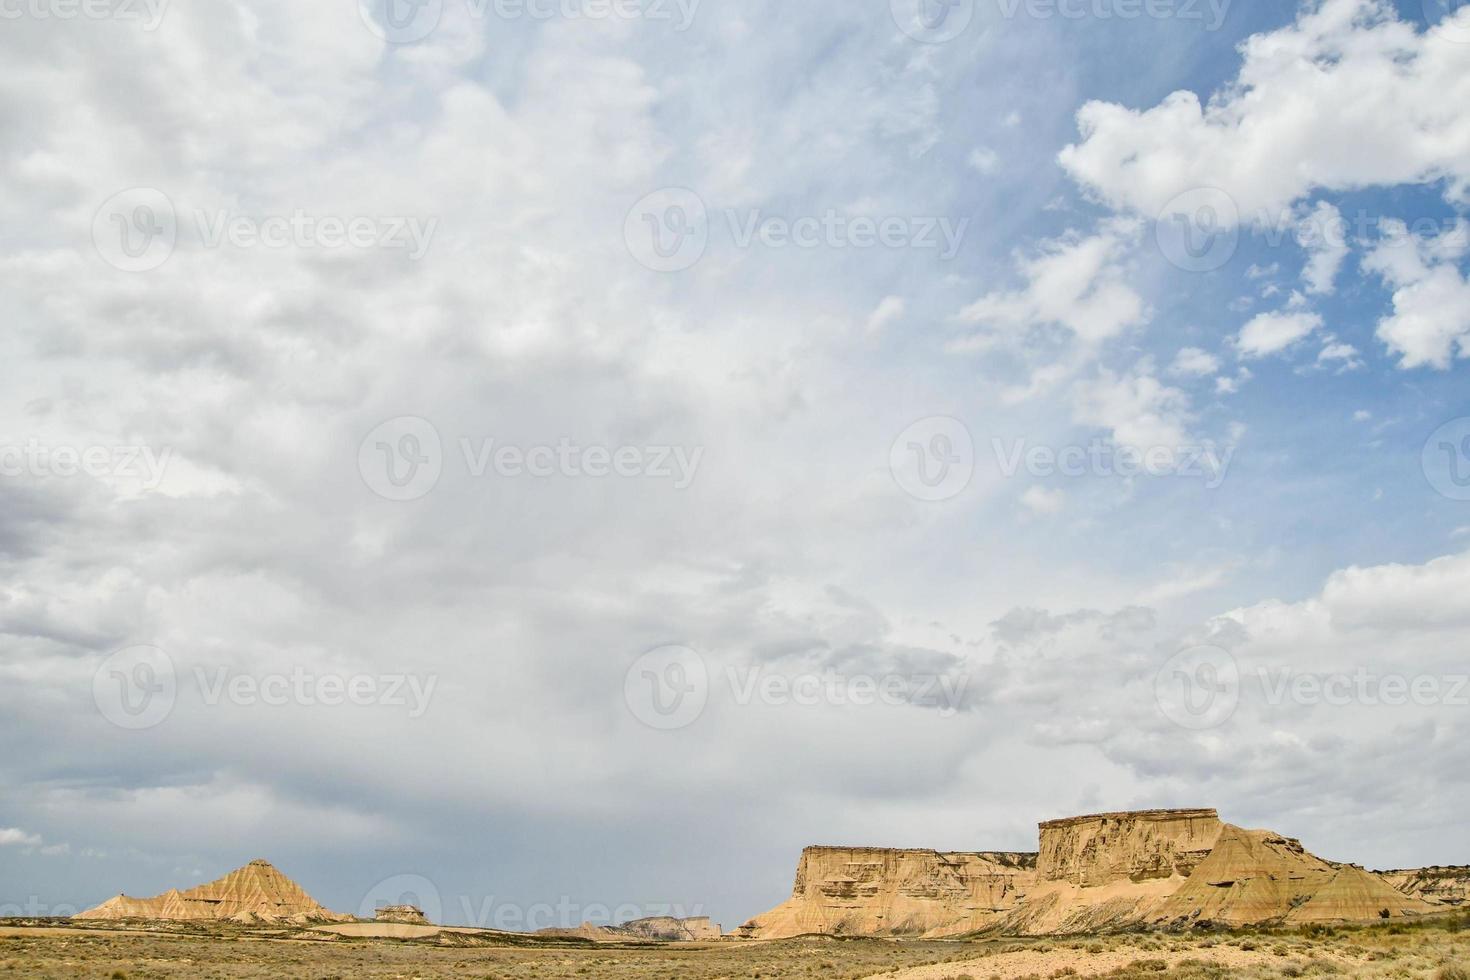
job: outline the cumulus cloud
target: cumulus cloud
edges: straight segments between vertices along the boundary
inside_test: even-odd
[[[1456,227],[1428,240],[1411,235],[1400,221],[1386,226],[1387,237],[1364,259],[1364,267],[1379,276],[1393,288],[1393,313],[1379,322],[1377,336],[1399,356],[1402,368],[1429,367],[1446,370],[1454,359],[1470,357],[1470,280],[1458,270],[1458,262],[1470,246],[1470,225],[1461,218]]]
[[[1183,376],[1206,377],[1219,373],[1220,361],[1216,356],[1199,348],[1185,347],[1178,352],[1170,368],[1170,373]]]
[[[1192,442],[1186,428],[1192,417],[1187,396],[1182,390],[1165,385],[1153,373],[1150,365],[1142,363],[1129,372],[1122,374],[1102,368],[1094,378],[1079,382],[1075,390],[1074,419],[1079,423],[1108,430],[1111,438],[1119,444],[1142,450],[1159,447],[1182,447]]]
[[[1243,358],[1261,358],[1287,350],[1321,327],[1323,323],[1321,316],[1314,313],[1297,312],[1293,313],[1263,313],[1251,319],[1241,330],[1236,339],[1236,345]]]
[[[1143,299],[1128,281],[1128,257],[1139,231],[1136,223],[1115,221],[1090,237],[1074,233],[1043,243],[1039,255],[1020,259],[1017,266],[1026,283],[1020,290],[991,292],[962,309],[959,319],[983,329],[955,346],[984,346],[998,338],[1013,339],[1034,328],[1061,327],[1082,342],[1097,343],[1113,338],[1129,327],[1145,322],[1146,308]]]
[[[1177,91],[1152,108],[1136,110],[1112,103],[1089,101],[1077,115],[1082,140],[1061,152],[1061,165],[1078,181],[1114,208],[1154,216],[1178,194],[1198,188],[1219,188],[1231,196],[1243,221],[1270,223],[1313,192],[1448,179],[1453,193],[1462,190],[1470,179],[1470,50],[1401,18],[1388,0],[1328,0],[1306,6],[1293,25],[1250,37],[1241,46],[1242,65],[1236,79],[1205,104],[1191,91]],[[1325,288],[1334,254],[1320,253],[1308,278]],[[1470,24],[1470,11],[1460,10],[1454,15]]]

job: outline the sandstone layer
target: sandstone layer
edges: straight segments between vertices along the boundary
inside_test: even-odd
[[[1037,854],[996,852],[952,853],[917,850],[815,847],[803,851],[791,899],[740,927],[736,934],[747,938],[784,938],[803,934],[951,936],[980,931],[1017,935],[1071,934],[1141,927],[1357,922],[1422,915],[1447,910],[1470,876],[1393,873],[1413,877],[1417,891],[1356,866],[1328,862],[1307,852],[1298,841],[1267,831],[1242,829],[1222,822],[1211,809],[1176,809],[1098,814],[1041,823]]]
[[[92,909],[80,913],[74,918],[105,920],[132,919],[192,920],[215,920],[242,923],[269,923],[288,922],[297,924],[350,921],[351,917],[328,911],[266,860],[256,860],[212,882],[184,891],[174,889],[152,898],[135,898],[121,894]]]
[[[1459,906],[1470,903],[1470,867],[1437,867],[1380,872],[1379,876],[1395,888],[1408,894],[1428,901],[1451,906]]]
[[[847,935],[933,935],[963,933],[987,926],[997,914],[1015,907],[1019,887],[1034,881],[1037,855],[1030,853],[992,852],[967,853],[871,848],[809,847],[802,852],[791,900],[740,928],[736,934],[751,937],[789,936],[811,933]]]

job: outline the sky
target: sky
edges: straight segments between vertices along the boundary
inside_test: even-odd
[[[156,895],[267,857],[327,907],[355,913],[410,896],[438,921],[528,929],[662,914],[710,915],[729,929],[787,898],[800,848],[810,844],[1029,850],[1040,819],[1141,806],[1217,806],[1227,821],[1298,836],[1315,854],[1381,868],[1466,863],[1470,610],[1470,12],[1454,1],[906,0],[800,4],[756,0],[350,0],[328,3],[14,0],[0,14],[0,852],[0,914],[66,914],[117,894]]]

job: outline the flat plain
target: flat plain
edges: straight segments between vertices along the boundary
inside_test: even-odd
[[[1417,980],[1470,980],[1470,930],[1462,917],[1417,923],[1351,928],[1180,934],[1152,933],[1019,941],[992,939],[928,941],[810,936],[787,940],[635,945],[548,943],[496,934],[450,933],[430,941],[310,938],[313,932],[215,927],[159,932],[130,928],[77,928],[60,922],[0,926],[0,979],[29,978],[127,980],[307,978],[318,980],[474,978],[478,980],[808,980],[812,978],[906,980],[1020,980],[1091,977],[1208,980],[1327,976]]]

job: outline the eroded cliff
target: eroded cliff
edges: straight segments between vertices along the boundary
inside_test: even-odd
[[[1462,898],[1470,874],[1397,872],[1411,887],[1353,866],[1326,861],[1307,852],[1298,841],[1269,831],[1247,830],[1223,823],[1213,809],[1174,809],[1107,813],[1040,823],[1038,854],[815,847],[803,851],[791,899],[737,929],[737,936],[778,939],[803,934],[949,936],[978,931],[1018,935],[1073,934],[1135,927],[1350,922],[1424,915],[1448,910],[1454,897]]]

